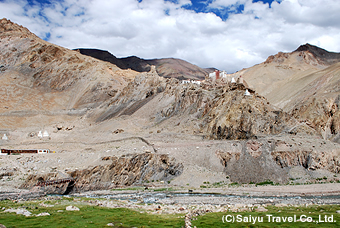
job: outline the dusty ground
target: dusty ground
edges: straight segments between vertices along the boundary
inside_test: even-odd
[[[19,187],[30,174],[41,174],[52,172],[57,173],[59,178],[64,178],[68,176],[68,171],[82,169],[101,164],[107,164],[111,161],[104,161],[100,158],[107,156],[149,152],[167,154],[185,165],[183,173],[168,184],[154,183],[157,187],[172,187],[186,192],[190,189],[196,192],[209,192],[225,194],[264,196],[288,195],[339,195],[340,183],[298,185],[260,186],[249,185],[231,186],[231,182],[224,171],[224,167],[215,153],[219,150],[226,151],[235,151],[241,148],[242,141],[234,141],[204,140],[200,135],[176,134],[169,132],[165,129],[157,129],[157,125],[147,133],[137,127],[137,123],[130,123],[131,129],[127,123],[117,121],[114,125],[106,126],[88,126],[79,124],[72,130],[63,130],[47,129],[50,133],[50,138],[31,137],[27,135],[35,129],[25,129],[13,132],[9,141],[1,141],[1,148],[16,149],[23,149],[46,148],[51,150],[51,154],[4,155],[0,157],[0,173],[4,174],[0,181],[0,192],[17,192]],[[313,171],[308,172],[301,167],[290,168],[290,175],[296,177],[294,183],[305,182],[312,177],[327,178],[336,180],[337,176],[325,170]],[[124,132],[116,133],[115,129],[124,129]],[[277,137],[281,139],[288,140],[285,136]],[[217,182],[219,187],[215,189]],[[202,203],[207,202],[202,199]],[[153,183],[150,183],[151,189]],[[307,141],[312,139],[304,139]]]

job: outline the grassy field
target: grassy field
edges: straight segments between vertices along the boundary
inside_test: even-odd
[[[33,201],[14,203],[11,201],[0,201],[0,208],[23,208],[31,212],[31,216],[27,217],[23,215],[18,215],[14,213],[5,213],[1,209],[0,216],[0,224],[6,225],[6,228],[23,227],[27,228],[32,227],[47,227],[51,228],[56,227],[60,228],[93,227],[108,227],[107,224],[112,223],[114,227],[179,227],[184,226],[184,222],[183,215],[156,215],[138,212],[130,209],[120,208],[115,208],[113,209],[96,206],[90,206],[81,202],[75,202],[71,200],[68,202],[64,200],[60,201],[54,201],[48,202],[44,201],[44,203],[54,205],[53,207],[43,207],[38,205],[43,201]],[[69,205],[73,205],[79,208],[81,211],[66,211],[65,208]],[[43,212],[48,212],[51,216],[43,216],[39,217],[33,216]]]
[[[112,223],[112,227],[184,227],[184,214],[175,214],[171,215],[165,214],[156,215],[124,208],[108,208],[89,205],[86,201],[89,199],[71,198],[63,198],[59,200],[43,201],[28,201],[22,202],[0,201],[0,224],[4,224],[7,228],[20,227],[78,227],[108,227],[107,224]],[[281,207],[269,206],[267,212],[239,212],[207,213],[192,219],[192,227],[196,226],[198,228],[209,227],[319,227],[340,227],[340,214],[336,212],[340,210],[340,205],[313,205],[306,207]],[[15,209],[20,208],[30,211],[32,215],[28,217],[14,213],[4,212],[4,209],[14,208]],[[299,219],[302,214],[306,220],[309,216],[314,222],[304,222],[298,221],[294,222],[282,222],[283,217],[289,217]],[[78,207],[80,211],[66,211],[65,208],[70,205]],[[36,217],[35,215],[48,211],[49,216]],[[250,221],[251,219],[263,217],[263,222],[256,222]],[[270,223],[268,220],[268,215],[272,215]],[[333,222],[325,222],[332,217]],[[54,205],[52,208],[45,205]],[[235,221],[231,222],[234,216]],[[277,221],[279,216],[281,221]],[[224,222],[221,220],[224,216]]]

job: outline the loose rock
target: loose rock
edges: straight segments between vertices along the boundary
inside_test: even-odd
[[[41,213],[37,215],[35,216],[37,217],[43,216],[47,216],[51,215],[47,212],[42,212],[44,213]]]
[[[68,211],[79,211],[80,209],[74,206],[67,206],[66,209]]]

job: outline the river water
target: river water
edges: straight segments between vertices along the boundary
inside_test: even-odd
[[[312,196],[257,196],[245,194],[241,195],[220,194],[212,193],[199,193],[177,192],[167,192],[138,191],[134,192],[111,192],[111,194],[87,194],[85,193],[72,195],[75,196],[79,196],[93,198],[98,198],[120,200],[125,200],[133,202],[143,203],[150,204],[148,203],[169,204],[201,204],[222,205],[245,204],[289,204],[293,205],[314,204],[340,204],[340,195]]]

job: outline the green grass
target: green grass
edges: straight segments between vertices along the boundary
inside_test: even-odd
[[[78,198],[63,198],[59,200],[13,202],[8,200],[0,202],[0,223],[3,224],[8,228],[23,227],[55,227],[59,228],[78,227],[108,227],[107,224],[111,223],[116,227],[184,227],[184,214],[166,215],[156,215],[124,208],[108,208],[88,205],[86,199]],[[196,226],[200,228],[209,227],[306,227],[310,228],[317,227],[340,227],[340,214],[335,211],[340,210],[340,205],[314,205],[306,207],[302,206],[298,207],[281,207],[269,206],[267,212],[229,212],[209,213],[196,217],[192,221],[192,227]],[[315,220],[319,220],[319,214],[323,219],[325,215],[329,217],[332,216],[336,222],[330,223],[326,223],[304,222],[273,222],[269,223],[266,215],[270,215],[282,217],[287,217],[296,215],[298,219],[302,215],[310,216]],[[235,216],[240,215],[244,218],[251,216],[254,217],[263,217],[263,222],[253,224],[249,222],[222,223],[222,217],[227,215]],[[32,213],[33,216],[28,217],[11,213],[4,213],[1,208],[24,208]],[[71,204],[81,209],[79,211],[66,211],[65,208]],[[51,216],[35,217],[35,215],[43,212],[48,212]],[[48,205],[54,205],[54,207],[43,207],[39,205],[42,202]],[[59,213],[58,210],[64,210]]]
[[[200,185],[200,188],[214,188],[227,186],[228,184],[223,181],[217,182],[212,183],[204,181],[202,185]]]
[[[272,181],[268,180],[263,182],[257,183],[256,182],[256,186],[267,185],[274,185],[274,183]]]
[[[322,227],[340,227],[340,214],[336,213],[337,210],[340,210],[340,205],[323,205],[321,206],[315,205],[307,207],[286,207],[280,208],[272,206],[268,207],[267,206],[268,212],[230,212],[208,213],[202,216],[198,216],[197,219],[192,221],[192,225],[200,228],[209,227],[306,227],[310,228],[315,227],[319,228]],[[323,219],[325,215],[329,216],[333,215],[333,217],[336,222],[330,223],[303,222],[268,222],[268,218],[267,215],[278,216],[283,217],[287,217],[296,215],[298,220],[302,214],[308,217],[312,217],[315,221],[319,220],[319,214]],[[258,222],[254,224],[251,222],[228,222],[222,223],[222,217],[227,215],[236,216],[241,215],[243,219],[250,216],[253,217],[263,217],[263,222]]]
[[[223,181],[219,181],[221,182],[215,182],[211,185],[214,187],[221,187],[227,184]]]
[[[31,201],[19,203],[14,203],[10,201],[0,201],[0,207],[11,208],[25,208],[34,215],[44,212],[48,212],[50,216],[35,217],[35,216],[26,217],[23,215],[18,215],[14,213],[4,213],[1,209],[0,216],[0,223],[4,225],[8,228],[23,227],[27,228],[34,227],[54,227],[58,228],[79,227],[107,227],[107,223],[113,223],[115,227],[179,227],[184,226],[184,219],[177,215],[156,215],[144,213],[124,208],[114,208],[114,209],[96,206],[90,206],[83,202],[55,201],[43,202],[46,204],[52,204],[56,206],[49,208],[39,206],[40,201]],[[69,205],[73,205],[79,208],[81,211],[66,211],[65,208]],[[59,210],[63,210],[63,212],[56,212]]]
[[[327,180],[328,178],[325,176],[321,178],[316,178],[317,181]]]
[[[167,188],[161,188],[149,189],[152,190],[155,192],[171,191],[175,191],[177,190],[171,187]]]

